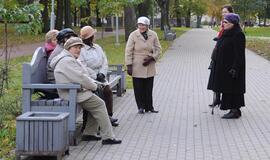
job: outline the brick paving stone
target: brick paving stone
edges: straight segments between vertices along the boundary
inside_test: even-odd
[[[154,107],[161,112],[157,114],[147,113],[143,115],[137,114],[137,109],[133,94],[133,90],[128,90],[126,94],[122,97],[115,98],[115,117],[119,118],[120,126],[113,129],[117,137],[123,140],[122,145],[102,146],[100,142],[81,142],[79,146],[71,147],[71,155],[64,158],[68,160],[70,159],[83,160],[87,159],[106,160],[110,159],[119,160],[159,160],[229,160],[253,160],[270,159],[270,100],[270,62],[246,49],[246,84],[247,92],[245,95],[246,106],[242,109],[243,115],[240,119],[234,120],[224,120],[220,118],[226,112],[221,110],[215,109],[215,114],[211,116],[211,111],[207,104],[211,104],[212,97],[212,93],[206,89],[209,73],[208,67],[212,50],[215,44],[211,39],[217,34],[209,29],[192,29],[174,41],[171,47],[167,50],[165,55],[160,59],[157,67],[158,73],[155,79],[154,90]]]

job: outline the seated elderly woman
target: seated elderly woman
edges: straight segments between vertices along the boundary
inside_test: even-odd
[[[80,55],[81,48],[84,45],[81,39],[77,37],[72,37],[68,39],[64,45],[64,50],[58,55],[52,59],[50,65],[54,70],[54,74],[56,83],[75,83],[80,84],[82,88],[78,90],[77,101],[78,104],[89,113],[89,114],[85,130],[84,130],[82,139],[87,141],[92,140],[100,140],[101,137],[97,136],[98,128],[99,126],[102,135],[102,144],[120,144],[121,140],[116,140],[111,126],[110,121],[105,105],[104,101],[94,94],[93,93],[98,87],[94,81],[89,75],[87,71],[83,66],[77,59]],[[68,90],[64,89],[58,89],[58,93],[61,98],[67,100],[69,95]]]
[[[108,70],[108,63],[107,58],[101,47],[98,44],[94,43],[94,36],[96,32],[97,31],[90,26],[84,26],[80,31],[80,35],[86,47],[82,48],[81,53],[78,59],[80,60],[82,64],[84,64],[87,68],[92,70],[96,73],[92,78],[106,85],[105,86],[105,87],[101,89],[99,96],[105,101],[106,106],[108,114],[109,114],[112,126],[118,126],[118,123],[116,123],[117,119],[116,118],[112,118],[113,114],[113,95],[112,90],[108,84],[106,77]]]

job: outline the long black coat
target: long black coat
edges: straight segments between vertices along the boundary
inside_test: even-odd
[[[239,26],[235,26],[235,27],[229,30],[225,31],[220,39],[218,40],[212,55],[212,59],[213,63],[209,79],[207,88],[216,92],[234,94],[242,94],[246,92],[245,83],[245,44],[246,42],[244,34]],[[229,71],[233,68],[236,72],[236,78],[233,78]]]

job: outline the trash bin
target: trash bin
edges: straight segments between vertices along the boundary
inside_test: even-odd
[[[69,113],[55,112],[26,112],[16,118],[16,159],[20,159],[21,155],[40,156],[57,156],[57,160],[62,159],[62,155],[69,152],[68,145],[68,137],[69,139],[68,130],[68,119]]]

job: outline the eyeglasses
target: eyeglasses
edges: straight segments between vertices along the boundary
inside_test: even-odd
[[[140,23],[136,24],[139,26],[143,26],[144,27],[145,26],[146,28],[147,25]]]

